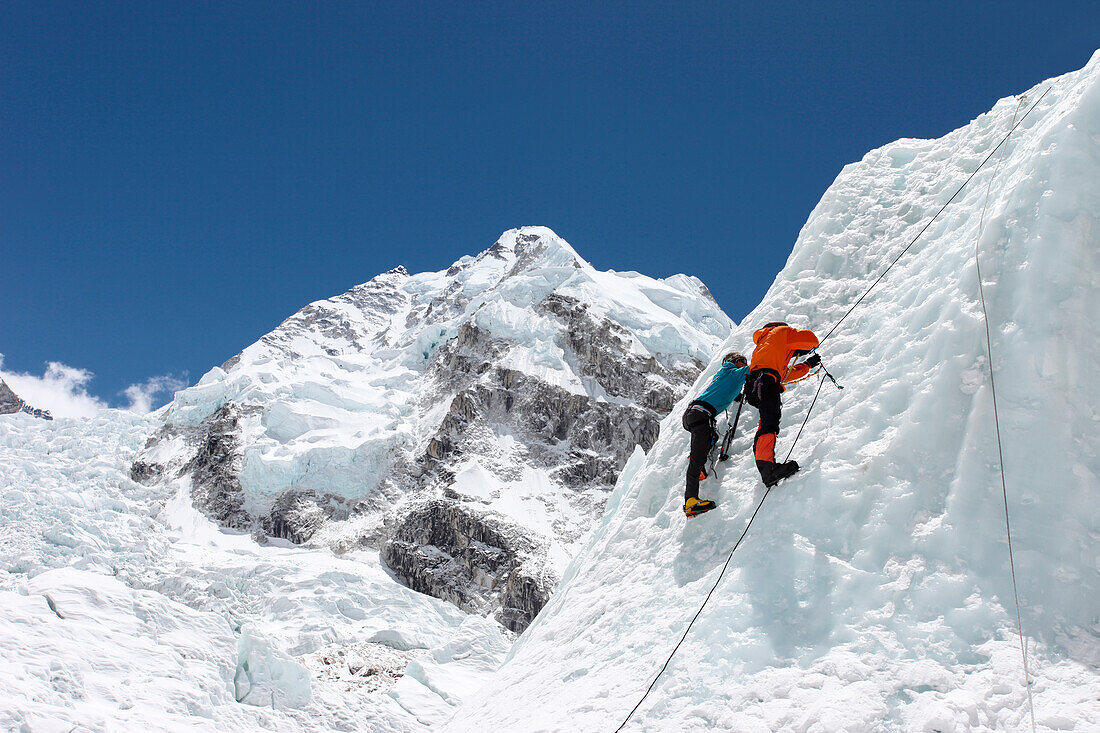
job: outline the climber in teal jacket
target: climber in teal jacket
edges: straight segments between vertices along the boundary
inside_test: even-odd
[[[716,426],[717,415],[727,409],[740,394],[749,371],[749,363],[745,356],[735,351],[724,356],[722,365],[705,390],[690,404],[683,417],[682,426],[691,433],[691,445],[686,480],[684,512],[690,517],[714,508],[716,502],[699,499],[699,481],[706,476],[705,467],[708,454],[718,437]]]

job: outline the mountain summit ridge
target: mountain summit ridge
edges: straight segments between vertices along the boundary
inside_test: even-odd
[[[597,519],[616,476],[637,444],[646,450],[656,438],[659,424],[733,326],[714,301],[699,297],[701,282],[685,275],[666,279],[598,271],[547,227],[524,227],[505,231],[487,251],[460,259],[444,271],[413,274],[397,267],[336,296],[309,304],[175,398],[163,413],[164,427],[134,466],[134,476],[146,481],[184,480],[196,505],[227,526],[296,542],[326,543],[336,548],[375,547],[406,583],[480,613],[497,613],[512,629],[523,629],[541,606],[578,541]],[[470,551],[476,541],[497,548],[488,554]]]

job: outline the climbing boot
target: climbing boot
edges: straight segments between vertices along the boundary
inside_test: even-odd
[[[709,500],[701,500],[697,498],[688,498],[685,502],[684,509],[684,513],[689,518],[716,508],[716,502]]]
[[[776,464],[772,464],[769,471],[762,469],[761,473],[764,484],[769,488],[775,486],[779,481],[792,475],[798,471],[799,467],[796,461],[792,460],[784,463]]]

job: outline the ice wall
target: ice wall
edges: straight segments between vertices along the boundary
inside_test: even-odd
[[[1030,727],[1016,623],[975,251],[980,253],[990,324],[1021,611],[1030,654],[1037,725],[1040,730],[1095,730],[1100,723],[1100,557],[1098,340],[1094,335],[1100,261],[1100,58],[1098,53],[1086,67],[999,102],[991,111],[939,140],[899,140],[846,167],[811,214],[785,267],[762,302],[736,329],[726,348],[749,349],[752,330],[775,318],[825,334],[849,309],[1049,86],[1048,94],[972,181],[820,350],[845,391],[826,385],[793,455],[805,470],[772,492],[717,591],[666,671],[624,730],[850,730],[1021,730]],[[703,495],[718,500],[720,510],[686,523],[680,509],[688,435],[677,425],[690,394],[662,425],[661,437],[647,457],[637,453],[623,472],[600,527],[569,568],[555,596],[513,650],[492,683],[464,705],[445,730],[611,731],[617,728],[654,678],[707,593],[763,491],[749,454],[755,411],[743,418],[731,460],[703,485]],[[785,456],[818,386],[810,380],[787,391],[779,450]],[[700,377],[696,392],[718,368],[717,360]]]

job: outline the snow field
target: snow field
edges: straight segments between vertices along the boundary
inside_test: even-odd
[[[41,731],[190,730],[316,730],[419,731],[444,716],[478,679],[498,664],[509,643],[494,622],[470,617],[446,603],[405,589],[390,577],[374,552],[352,552],[339,557],[326,550],[308,550],[277,543],[259,547],[249,536],[222,532],[194,509],[180,482],[148,488],[128,479],[129,462],[151,432],[155,422],[110,409],[92,419],[43,422],[19,415],[0,418],[0,598],[6,612],[0,616],[0,729]],[[358,660],[337,673],[319,658],[344,651]],[[351,667],[376,669],[382,684],[358,683]]]
[[[1017,579],[1032,676],[1037,730],[1089,730],[1100,728],[1097,603],[1100,592],[1100,513],[1096,430],[1100,414],[1100,392],[1090,378],[1100,357],[1092,323],[1097,310],[1100,192],[1100,53],[1083,70],[1063,76],[1008,141],[999,171],[995,156],[819,351],[845,390],[826,385],[793,454],[805,469],[771,492],[719,587],[664,673],[625,731],[993,731],[1030,729],[1008,554],[984,331],[973,253],[979,247],[991,327]],[[444,730],[563,731],[616,729],[653,680],[705,597],[764,492],[750,456],[756,410],[746,408],[730,462],[703,484],[703,496],[719,501],[719,510],[685,523],[681,510],[688,437],[678,424],[690,394],[662,424],[661,438],[646,457],[636,454],[622,474],[599,527],[568,569],[558,592],[510,653],[492,682],[463,705]],[[759,307],[747,316],[698,380],[694,394],[705,387],[727,349],[750,349],[752,330],[778,318],[825,336],[1008,131],[1018,100],[1006,98],[975,122],[935,141],[901,140],[845,168],[810,216],[784,269]],[[785,457],[819,384],[812,379],[787,390],[777,455]],[[987,188],[991,193],[980,240],[978,227]],[[1019,114],[1047,88],[1032,89]]]

